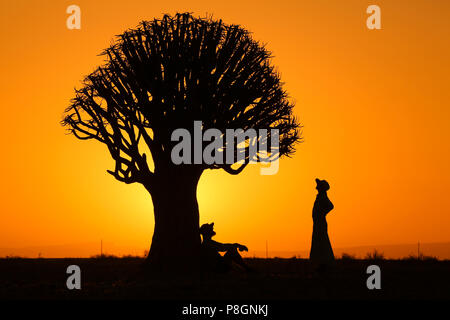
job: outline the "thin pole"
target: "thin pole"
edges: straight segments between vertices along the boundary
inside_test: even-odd
[[[268,242],[266,239],[266,259],[268,259]]]

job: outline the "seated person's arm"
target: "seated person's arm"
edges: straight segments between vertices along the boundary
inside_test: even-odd
[[[248,249],[246,246],[236,243],[230,244],[232,243],[222,243],[212,240],[211,243],[215,250],[222,252],[224,252],[235,248],[239,250],[240,251],[248,251]]]

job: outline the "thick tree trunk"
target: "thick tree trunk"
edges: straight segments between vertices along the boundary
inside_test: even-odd
[[[197,200],[197,187],[201,172],[193,170],[171,170],[164,174],[158,175],[157,185],[150,192],[153,200],[155,223],[154,232],[150,250],[147,259],[148,265],[152,270],[159,271],[177,271],[181,272],[194,271],[199,267],[200,255],[200,247],[201,241],[199,231],[199,212]]]

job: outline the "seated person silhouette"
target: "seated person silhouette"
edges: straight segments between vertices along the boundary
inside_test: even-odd
[[[216,234],[214,230],[214,223],[210,224],[203,224],[200,228],[200,233],[203,239],[201,247],[202,247],[202,255],[205,262],[209,269],[220,272],[226,272],[231,270],[234,263],[241,267],[246,271],[252,271],[246,264],[238,251],[249,251],[246,246],[236,243],[222,243],[212,240],[212,237]],[[218,252],[226,252],[223,256]]]
[[[310,260],[322,266],[326,265],[334,261],[334,256],[331,244],[328,236],[326,216],[334,207],[332,203],[327,196],[327,192],[330,188],[328,182],[324,180],[316,179],[316,188],[318,192],[313,208],[313,230],[310,256]]]

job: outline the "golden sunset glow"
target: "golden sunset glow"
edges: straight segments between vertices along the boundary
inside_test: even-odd
[[[260,176],[260,165],[250,165],[236,177],[219,170],[206,170],[200,180],[198,194],[201,223],[214,222],[218,241],[243,243],[249,247],[249,256],[264,255],[267,240],[271,251],[301,252],[309,249],[312,229],[312,208],[315,197],[315,178],[327,179],[331,186],[329,197],[336,207],[328,216],[330,240],[335,247],[450,241],[450,147],[450,41],[450,1],[375,1],[381,8],[382,30],[368,30],[366,26],[366,8],[374,1],[241,1],[86,1],[31,1],[17,0],[0,3],[1,26],[0,77],[1,99],[0,130],[2,145],[1,167],[0,248],[40,247],[79,244],[76,248],[59,252],[57,256],[87,256],[98,253],[97,243],[103,240],[112,254],[141,254],[149,248],[153,231],[153,208],[150,196],[140,184],[127,185],[117,181],[105,171],[114,165],[105,145],[92,141],[81,141],[68,134],[60,124],[64,111],[83,77],[93,71],[104,59],[98,55],[113,42],[115,36],[145,20],[162,17],[163,13],[192,12],[195,16],[208,14],[229,24],[239,24],[252,32],[253,38],[264,43],[274,56],[273,61],[291,98],[296,103],[295,112],[303,126],[304,142],[297,145],[295,156],[281,159],[278,175]],[[81,30],[68,30],[66,8],[75,2],[81,9]]]

